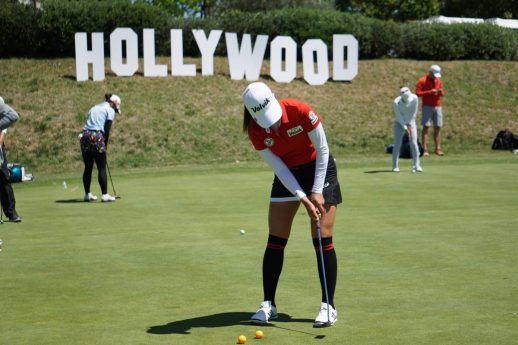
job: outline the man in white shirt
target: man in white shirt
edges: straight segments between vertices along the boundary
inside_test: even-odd
[[[393,102],[393,107],[395,115],[394,128],[394,147],[392,153],[392,170],[395,172],[399,172],[399,155],[404,134],[408,134],[412,159],[412,172],[422,172],[423,170],[420,165],[419,150],[417,139],[416,117],[418,106],[418,97],[410,91],[409,87],[402,87],[400,90],[400,96],[396,97]]]

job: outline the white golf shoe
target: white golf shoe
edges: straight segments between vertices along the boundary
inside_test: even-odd
[[[116,200],[116,198],[108,194],[103,194],[101,197],[101,201],[104,202],[112,202]]]
[[[267,324],[270,319],[276,319],[278,316],[277,312],[276,307],[271,304],[271,301],[265,301],[261,303],[260,307],[256,313],[250,318],[250,321],[255,324]]]
[[[314,323],[314,327],[327,327],[331,326],[335,324],[337,320],[337,311],[330,305],[322,301],[319,313],[316,318]],[[329,313],[328,310],[328,305],[329,307]]]
[[[393,168],[392,171],[396,173],[400,172],[400,169],[397,167]]]
[[[412,173],[420,172],[424,172],[423,171],[422,167],[418,166],[417,167],[413,167],[412,169]]]
[[[96,196],[91,193],[87,193],[89,194],[85,194],[84,199],[84,201],[89,202],[89,201],[93,201],[97,200],[97,196]]]

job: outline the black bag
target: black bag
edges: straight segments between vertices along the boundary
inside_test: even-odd
[[[493,142],[492,147],[493,150],[513,150],[514,148],[518,148],[518,136],[514,135],[513,134],[509,129],[505,129],[500,131],[499,131],[496,137]]]
[[[401,146],[400,151],[399,158],[402,158],[407,159],[413,157],[411,156],[410,141],[408,135],[408,133],[405,133],[403,137]],[[424,153],[424,150],[421,144],[418,139],[419,157],[422,157]]]

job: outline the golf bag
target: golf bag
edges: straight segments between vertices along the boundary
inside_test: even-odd
[[[411,156],[410,141],[407,133],[405,133],[403,137],[401,146],[400,151],[399,158],[407,159],[413,157]],[[423,156],[424,152],[422,145],[418,140],[419,157]]]
[[[513,135],[513,134],[509,129],[505,129],[498,132],[496,137],[493,142],[492,147],[493,150],[509,150],[518,149],[518,135]]]
[[[33,175],[28,173],[26,173],[25,169],[26,168],[21,165],[16,163],[13,164],[8,162],[7,167],[9,175],[9,181],[12,183],[23,182],[32,181],[33,179]]]

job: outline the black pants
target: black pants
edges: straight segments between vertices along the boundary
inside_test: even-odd
[[[106,158],[106,152],[88,152],[82,151],[83,160],[85,165],[83,176],[83,182],[85,193],[86,194],[90,193],[91,178],[93,169],[94,161],[96,165],[98,172],[98,181],[103,195],[108,193],[107,183],[106,166],[107,159]]]
[[[18,215],[15,208],[16,204],[14,193],[10,181],[10,174],[6,164],[8,164],[5,150],[2,146],[0,149],[0,154],[3,159],[0,169],[0,200],[3,211],[9,219],[13,219],[18,217]]]

